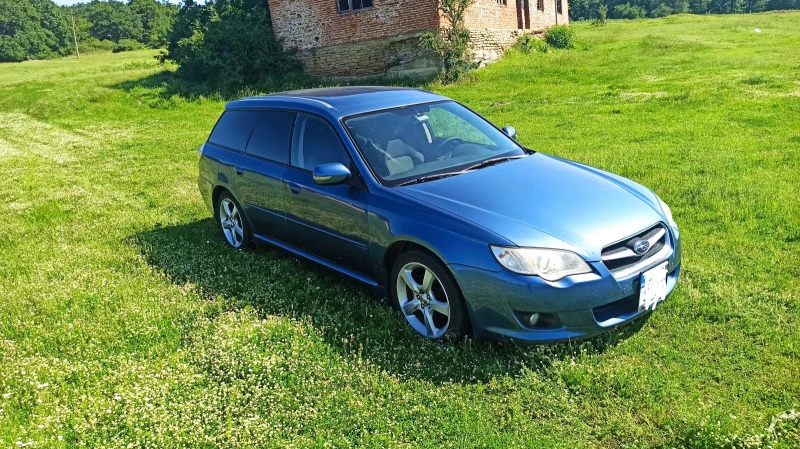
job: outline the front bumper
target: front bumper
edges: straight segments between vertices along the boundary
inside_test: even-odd
[[[589,263],[593,269],[592,273],[570,276],[555,282],[548,282],[538,277],[518,275],[506,270],[488,271],[462,265],[449,265],[463,293],[470,316],[474,333],[479,336],[521,342],[554,342],[588,338],[645,315],[647,310],[638,311],[638,304],[641,272],[632,274],[622,279],[615,278],[602,262]],[[680,241],[673,237],[673,251],[668,257],[655,260],[641,270],[645,271],[668,260],[667,298],[675,288],[680,270],[681,258]],[[556,317],[555,324],[546,328],[533,327],[523,319],[533,313],[546,314]]]

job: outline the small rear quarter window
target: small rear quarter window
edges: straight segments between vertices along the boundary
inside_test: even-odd
[[[209,138],[209,142],[213,144],[225,147],[239,151],[244,151],[251,133],[260,116],[260,111],[234,111],[225,111],[217,123]]]

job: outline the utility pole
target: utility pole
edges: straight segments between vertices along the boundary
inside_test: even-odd
[[[75,46],[76,56],[79,60],[80,56],[78,46],[77,38],[75,21],[74,17],[74,13],[71,12],[71,16],[72,26],[74,41]]]

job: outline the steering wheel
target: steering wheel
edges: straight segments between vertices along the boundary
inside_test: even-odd
[[[439,146],[440,149],[446,149],[442,153],[436,160],[443,160],[451,158],[456,147],[464,143],[463,139],[456,137],[451,137],[444,140]],[[446,150],[450,145],[452,145],[452,149]]]

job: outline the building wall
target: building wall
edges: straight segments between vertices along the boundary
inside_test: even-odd
[[[337,12],[336,0],[268,0],[275,34],[288,47],[303,50],[307,49],[376,39],[433,29],[438,26],[438,15],[436,0],[374,0],[372,8],[341,14]]]
[[[465,18],[465,24],[468,29],[510,29],[515,30],[519,28],[518,25],[517,4],[516,0],[507,0],[505,5],[498,4],[496,0],[476,0],[474,4],[466,11]]]
[[[435,75],[441,66],[439,56],[430,51],[421,49],[419,45],[420,32],[416,32],[351,43],[346,43],[302,50],[297,53],[307,74],[330,78],[342,78],[365,77],[379,75],[416,77]]]
[[[498,4],[496,0],[476,0],[475,4],[466,12],[465,23],[470,32],[473,45],[473,51],[476,61],[482,65],[495,61],[501,57],[505,49],[512,45],[522,33],[538,33],[548,27],[558,24],[568,24],[567,0],[562,0],[562,14],[556,15],[556,0],[543,0],[544,11],[537,9],[537,0],[529,0],[529,19],[527,25],[524,17],[523,0],[507,0],[505,5]]]
[[[307,73],[319,76],[336,78],[361,77],[384,74],[397,75],[426,75],[437,71],[440,65],[437,55],[419,48],[418,39],[423,32],[436,29],[447,24],[437,11],[437,0],[374,0],[371,8],[342,14],[338,13],[336,0],[268,0],[275,34],[287,48],[296,48]],[[536,0],[530,0],[530,29],[519,29],[520,20],[524,23],[520,0],[507,0],[505,5],[498,4],[496,0],[477,0],[466,12],[465,23],[471,34],[475,59],[482,65],[499,59],[506,48],[513,44],[521,33],[539,31],[556,23],[555,0],[544,0],[544,12],[538,10]],[[567,0],[562,0],[563,14],[558,15],[558,23],[568,24]]]

